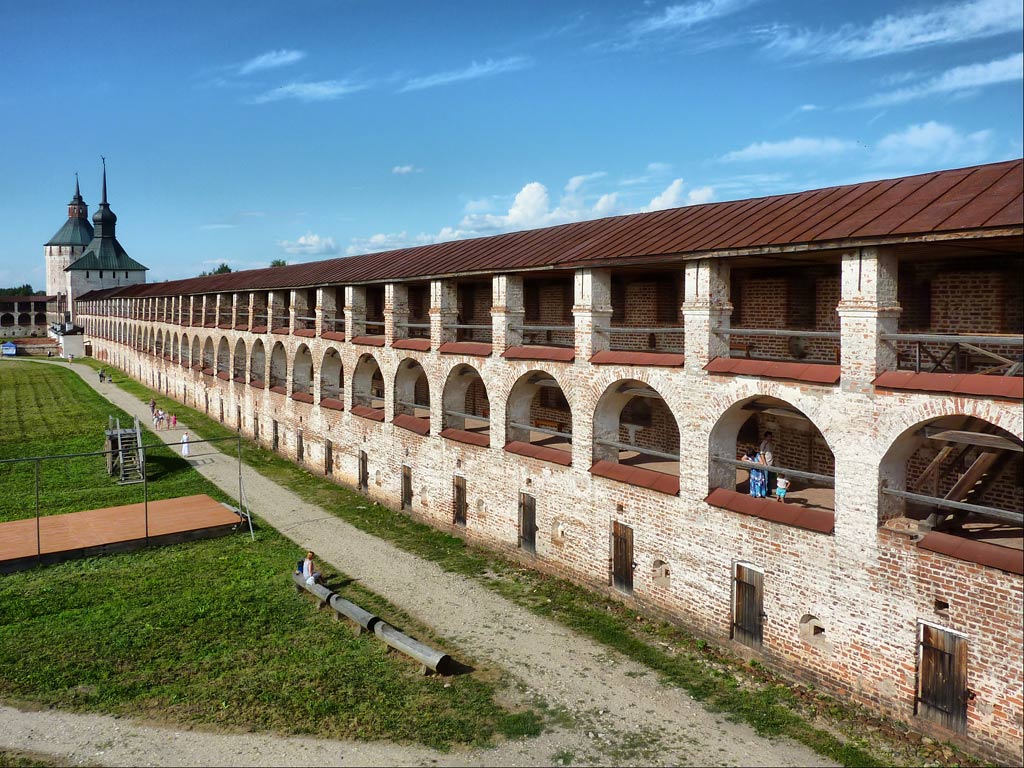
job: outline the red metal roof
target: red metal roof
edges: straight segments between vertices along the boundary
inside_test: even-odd
[[[430,430],[430,423],[429,418],[418,417],[406,414],[399,414],[394,417],[393,422],[394,425],[403,429],[411,431],[420,435],[427,435]]]
[[[679,477],[641,467],[635,467],[605,460],[599,460],[594,463],[590,470],[591,474],[663,493],[670,495],[679,495]]]
[[[823,510],[806,508],[796,504],[784,503],[762,498],[755,498],[733,490],[719,488],[714,490],[704,499],[707,504],[743,514],[804,529],[830,534],[834,531],[834,513]]]
[[[427,352],[425,351],[430,351],[431,343],[430,339],[413,338],[402,339],[394,340],[392,344],[392,348]]]
[[[754,360],[743,358],[733,358],[715,357],[703,368],[710,373],[734,375],[743,375],[782,379],[832,385],[838,383],[841,371],[840,366],[827,364],[813,364],[782,362],[765,360]],[[799,334],[798,330],[793,334]]]
[[[888,371],[881,374],[873,380],[874,387],[885,389],[934,392],[989,397],[1000,399],[1020,400],[1024,399],[1024,379],[1016,377],[975,374],[949,374],[906,371]]]
[[[527,457],[567,466],[571,466],[571,456],[569,452],[525,442],[519,441],[508,441],[504,447],[504,451]]]
[[[606,350],[594,353],[589,360],[590,364],[609,364],[647,366],[678,367],[683,365],[685,361],[685,355],[677,353],[639,352]]]
[[[1024,575],[1024,552],[989,543],[938,532],[930,532],[917,543],[918,548],[946,555],[958,559],[991,567],[1019,575]]]
[[[439,346],[439,352],[443,354],[456,354],[486,357],[492,355],[492,344],[479,342],[445,342]]]
[[[451,428],[445,428],[440,433],[441,437],[459,442],[482,447],[488,447],[490,443],[490,435]]]
[[[580,222],[539,229],[300,264],[98,291],[81,296],[82,301],[116,293],[120,296],[156,296],[253,290],[422,278],[478,272],[502,272],[549,268],[574,268],[631,259],[706,255],[814,245],[825,248],[854,242],[883,243],[936,234],[1024,226],[1024,159],[754,199],[707,204]]]

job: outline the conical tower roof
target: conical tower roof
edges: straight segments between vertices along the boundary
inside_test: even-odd
[[[87,246],[94,236],[94,230],[87,217],[87,206],[80,193],[78,178],[76,173],[75,193],[68,205],[69,214],[67,220],[62,226],[45,245],[50,246]]]

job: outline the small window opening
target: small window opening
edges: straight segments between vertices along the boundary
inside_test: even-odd
[[[935,599],[934,604],[934,610],[938,613],[948,612],[949,608],[949,602],[944,600],[939,599]]]

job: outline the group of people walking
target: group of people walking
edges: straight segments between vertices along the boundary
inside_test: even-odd
[[[752,467],[749,471],[749,491],[751,496],[755,498],[766,498],[768,494],[768,489],[774,480],[775,486],[774,494],[778,502],[784,502],[791,482],[785,475],[770,472],[768,468],[772,467],[775,463],[775,449],[772,432],[768,430],[757,449],[750,448],[741,460],[760,466],[756,468]]]
[[[156,401],[151,399],[149,403],[154,429],[158,431],[165,429],[177,429],[177,419],[175,415],[164,411],[156,407]]]

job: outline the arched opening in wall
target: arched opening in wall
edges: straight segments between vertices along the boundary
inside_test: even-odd
[[[665,493],[677,494],[679,490],[679,454],[680,438],[676,419],[659,393],[646,383],[635,380],[619,380],[606,389],[599,400],[594,415],[593,462],[590,473]]]
[[[935,531],[1017,550],[1022,550],[1024,517],[1024,445],[1021,438],[983,419],[962,415],[952,415],[924,421],[907,430],[890,446],[880,464],[879,525],[899,529],[915,528],[923,532]]]
[[[181,340],[176,332],[173,336],[170,349],[171,361],[175,363],[181,363]]]
[[[150,350],[149,349],[149,345],[150,341],[148,328],[144,328],[141,332],[140,341],[140,349],[143,354],[148,354]]]
[[[37,312],[34,317],[34,321],[36,325],[46,325],[46,313]]]
[[[162,357],[164,352],[164,344],[163,335],[161,332],[157,331],[155,335],[155,348],[154,352],[157,357]]]
[[[325,353],[320,368],[321,395],[320,406],[336,410],[344,410],[343,383],[343,367],[340,354],[336,348],[328,348]]]
[[[191,361],[193,370],[201,370],[203,366],[201,347],[201,342],[198,335],[193,337],[191,356]]]
[[[572,413],[569,403],[556,379],[550,374],[541,370],[534,370],[520,377],[511,389],[506,410],[506,451],[567,466],[571,464],[572,434]]]
[[[230,345],[226,337],[222,337],[218,343],[216,364],[217,376],[223,380],[227,380],[231,378]]]
[[[454,367],[448,376],[442,393],[443,413],[441,436],[458,441],[485,447],[490,446],[490,415],[488,394],[483,381],[478,371],[470,365],[461,364]]]
[[[212,338],[208,337],[203,345],[202,358],[202,371],[203,375],[214,376],[216,361],[214,344]]]
[[[364,354],[359,359],[353,373],[353,401],[352,414],[379,421],[384,421],[384,380],[379,365],[374,357],[369,354]]]
[[[250,359],[249,382],[251,386],[261,389],[265,387],[266,365],[266,359],[265,348],[262,340],[258,339],[253,343]]]
[[[164,356],[167,361],[172,361],[177,350],[176,333],[173,337],[170,331],[166,331],[164,334]]]
[[[4,327],[6,328],[11,327],[15,325],[15,319],[14,314],[6,313],[0,316],[0,327]]]
[[[712,429],[709,442],[709,504],[830,534],[834,526],[835,495],[834,484],[834,458],[831,448],[819,430],[799,409],[780,399],[763,396],[738,401],[725,411]],[[761,501],[753,503],[742,496],[750,496]]]
[[[246,384],[246,367],[248,360],[247,350],[243,339],[239,338],[236,342],[234,350],[233,361],[233,380],[237,383]]]
[[[28,326],[32,324],[32,319],[30,313],[20,313],[18,316],[18,324],[22,326]]]
[[[410,357],[400,363],[396,372],[394,385],[395,411],[393,422],[396,426],[424,435],[428,434],[430,429],[430,401],[429,384],[426,373],[420,363]]]
[[[191,348],[187,334],[182,334],[180,342],[179,361],[182,367],[189,367],[191,364]]]
[[[270,365],[270,379],[269,383],[271,392],[287,395],[287,356],[285,348],[281,342],[276,342],[272,349]]]
[[[312,355],[307,345],[301,344],[296,351],[293,366],[292,399],[302,402],[313,403],[313,366]]]

